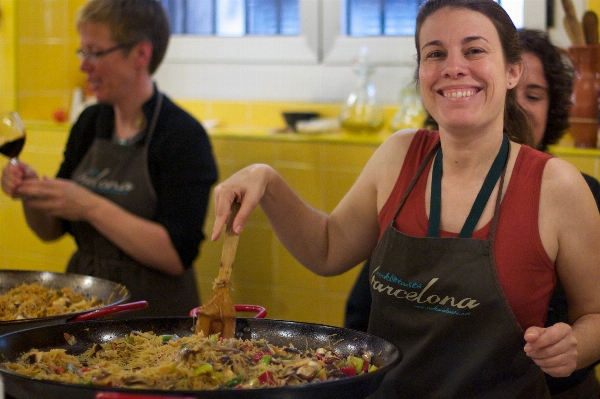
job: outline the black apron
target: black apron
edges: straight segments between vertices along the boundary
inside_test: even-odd
[[[193,267],[188,269],[181,276],[173,276],[150,268],[140,264],[125,253],[102,235],[87,222],[71,222],[71,233],[76,241],[78,248],[68,264],[67,271],[104,278],[125,285],[131,293],[130,301],[147,300],[149,304],[148,308],[117,317],[125,318],[134,317],[179,316],[188,315],[190,310],[200,304]],[[104,197],[128,211],[144,219],[153,220],[157,207],[157,196],[149,176],[147,159],[149,146],[160,110],[163,97],[159,94],[151,122],[143,145],[122,145],[107,139],[96,138],[88,151],[72,175],[72,179],[79,184]]]
[[[465,238],[414,237],[406,235],[395,229],[393,224],[409,193],[427,164],[440,147],[439,142],[426,157],[403,197],[390,224],[386,229],[371,259],[370,280],[372,299],[369,332],[389,340],[399,346],[403,354],[401,363],[386,376],[380,388],[372,397],[379,398],[438,398],[442,399],[461,398],[550,398],[542,370],[524,352],[524,333],[510,308],[497,276],[493,253],[500,199],[498,194],[488,241]],[[432,230],[431,217],[435,218],[435,182],[432,182],[432,203],[430,213],[430,234]],[[500,168],[500,194],[504,183],[505,163]],[[478,215],[470,215],[467,221],[475,219],[474,228],[483,210],[482,206]],[[482,201],[484,206],[489,198],[490,191]],[[436,226],[439,232],[439,218]],[[497,179],[491,185],[493,189]]]

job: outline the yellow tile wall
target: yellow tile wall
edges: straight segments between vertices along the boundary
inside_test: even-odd
[[[14,53],[15,62],[16,108],[24,119],[51,120],[53,111],[59,108],[69,109],[72,92],[75,87],[83,87],[86,77],[78,70],[79,62],[74,52],[79,46],[79,40],[74,24],[76,12],[86,0],[18,0],[15,4],[14,20],[16,37]]]
[[[16,36],[14,19],[15,11],[15,0],[0,0],[0,6],[2,9],[2,20],[0,23],[0,110],[8,110],[15,109],[16,88],[15,87],[15,46]]]

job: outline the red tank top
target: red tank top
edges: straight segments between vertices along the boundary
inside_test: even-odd
[[[501,204],[495,242],[495,256],[498,278],[512,310],[521,326],[524,330],[531,326],[543,327],[551,295],[557,280],[554,265],[544,249],[540,238],[538,225],[539,203],[542,173],[546,163],[552,156],[525,146],[521,146],[510,181]],[[419,130],[414,136],[398,178],[390,195],[379,214],[380,234],[387,227],[418,168],[428,153],[439,140],[438,131]],[[405,234],[417,237],[427,237],[428,221],[424,199],[428,173],[431,166],[430,161],[413,188],[394,223],[394,227]],[[488,238],[491,222],[473,233],[472,238],[484,240]],[[458,233],[453,233],[441,230],[440,237],[458,237]]]

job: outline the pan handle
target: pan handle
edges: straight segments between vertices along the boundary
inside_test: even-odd
[[[257,305],[241,304],[237,304],[233,306],[237,312],[256,312],[254,318],[261,319],[267,315],[267,311],[264,307]],[[198,310],[201,309],[201,306],[192,309],[189,314],[190,316],[195,317]]]
[[[80,315],[68,320],[70,322],[74,322],[96,320],[101,317],[116,314],[124,313],[145,308],[149,305],[147,301],[138,301],[134,302],[109,306],[104,307],[91,312]]]
[[[137,394],[128,394],[117,392],[100,392],[95,395],[95,399],[196,399],[193,397],[178,397],[176,398],[172,396],[160,396]]]

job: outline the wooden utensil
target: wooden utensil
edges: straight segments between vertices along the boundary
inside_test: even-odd
[[[233,221],[240,207],[239,203],[234,201],[231,206],[230,214],[227,220],[226,229],[224,239],[219,273],[213,285],[213,291],[211,296],[208,300],[197,313],[198,319],[196,326],[196,334],[201,332],[206,336],[219,333],[222,338],[234,338],[236,322],[236,311],[230,295],[230,279],[232,270],[233,262],[235,258],[239,236],[233,230]]]
[[[589,10],[584,13],[582,20],[582,23],[585,40],[586,45],[595,45],[599,43],[598,20],[598,15],[593,11]]]
[[[571,41],[572,45],[585,45],[585,39],[582,26],[576,15],[575,8],[572,0],[561,0],[565,14],[564,20],[563,21],[565,29]]]

